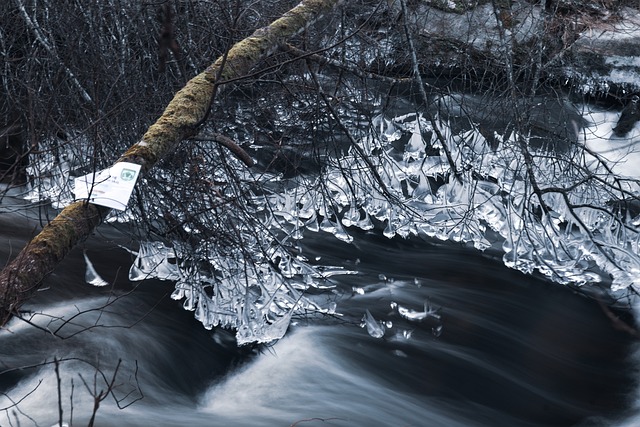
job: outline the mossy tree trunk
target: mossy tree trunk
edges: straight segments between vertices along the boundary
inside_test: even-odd
[[[220,58],[203,72],[192,79],[175,95],[160,118],[149,128],[140,141],[129,148],[116,162],[126,161],[142,165],[142,174],[149,171],[163,156],[172,151],[181,140],[193,134],[206,116],[216,86],[248,74],[257,63],[278,48],[278,45],[301,31],[335,6],[340,0],[304,0],[268,26],[257,30],[249,37],[235,44],[225,57]],[[5,324],[37,290],[44,279],[77,243],[87,238],[110,210],[80,200],[68,206],[35,237],[24,248],[0,273],[0,326]]]

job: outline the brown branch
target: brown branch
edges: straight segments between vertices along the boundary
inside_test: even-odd
[[[220,144],[228,149],[241,161],[248,167],[254,166],[254,161],[248,153],[234,141],[230,138],[218,133],[201,133],[190,139],[198,141],[214,141]]]
[[[61,383],[61,379],[59,369],[59,360],[54,356],[54,368],[57,386],[58,408],[59,421],[59,425],[62,426],[63,424],[63,411],[62,404]]]

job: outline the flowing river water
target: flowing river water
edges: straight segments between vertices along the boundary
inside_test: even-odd
[[[48,314],[32,318],[37,327],[15,320],[0,333],[0,426],[57,426],[61,408],[65,424],[86,425],[94,407],[93,395],[107,388],[96,367],[110,380],[116,368],[114,394],[126,408],[119,409],[110,395],[98,407],[95,425],[102,426],[496,426],[587,426],[634,425],[633,410],[637,392],[638,363],[637,342],[616,326],[598,302],[564,288],[522,274],[462,246],[415,240],[390,239],[362,232],[348,245],[323,232],[304,240],[303,256],[359,273],[333,277],[336,288],[325,297],[337,304],[336,316],[295,319],[285,338],[270,346],[237,349],[231,332],[206,329],[170,298],[172,283],[158,281],[130,282],[126,279],[132,256],[117,245],[127,239],[105,227],[64,260],[25,309]],[[36,229],[36,222],[13,212],[0,215],[0,251],[2,263],[18,250]],[[114,286],[98,288],[85,284],[84,250],[100,275]],[[375,320],[385,322],[384,337],[374,338],[360,324],[367,311]],[[79,314],[64,326],[57,318]],[[425,303],[431,310],[429,316],[420,316]],[[55,358],[61,359],[56,376]],[[634,320],[620,312],[627,323]]]

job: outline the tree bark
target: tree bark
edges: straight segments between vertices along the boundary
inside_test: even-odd
[[[190,80],[172,99],[159,119],[149,128],[140,141],[129,148],[116,162],[126,161],[141,165],[143,174],[149,171],[163,156],[172,151],[181,140],[192,134],[206,117],[216,86],[248,74],[258,62],[272,53],[283,42],[300,32],[338,4],[340,0],[304,0],[270,25],[257,30],[249,37],[235,44],[225,57],[219,58],[203,72]],[[44,279],[77,243],[87,238],[110,210],[80,200],[65,208],[35,237],[24,248],[0,273],[0,326],[5,324],[37,290]]]

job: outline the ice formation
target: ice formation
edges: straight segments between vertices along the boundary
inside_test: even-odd
[[[95,268],[86,253],[86,252],[83,253],[86,265],[85,280],[88,284],[99,287],[106,286],[110,284],[102,278],[97,272]]]
[[[366,310],[362,320],[361,326],[366,327],[368,334],[374,338],[382,338],[385,333],[385,325],[381,322],[375,319],[368,309]]]
[[[283,248],[277,247],[250,262],[242,256],[218,252],[214,244],[208,247],[208,255],[199,254],[203,260],[208,260],[216,273],[214,278],[193,260],[193,254],[186,247],[182,253],[178,241],[173,249],[160,242],[146,241],[141,243],[129,275],[130,280],[143,280],[147,278],[176,281],[175,290],[171,296],[174,300],[182,300],[184,309],[195,312],[195,317],[208,329],[218,326],[237,329],[236,339],[239,345],[251,343],[266,343],[282,338],[286,332],[293,315],[299,312],[334,314],[335,304],[321,306],[302,294],[310,287],[324,288],[322,280],[336,274],[350,274],[354,272],[336,268],[326,268],[324,273],[309,266],[306,262],[287,253]],[[275,263],[280,269],[273,269]]]
[[[531,158],[527,160],[518,150],[519,138],[527,142],[529,136],[514,133],[495,151],[477,128],[454,134],[447,123],[440,122],[440,131],[460,173],[460,179],[456,179],[431,122],[420,115],[412,114],[389,119],[380,115],[375,122],[375,131],[358,143],[368,157],[365,161],[355,148],[339,159],[331,159],[323,178],[326,184],[307,185],[303,198],[298,199],[303,209],[292,209],[290,214],[304,220],[303,212],[319,212],[322,229],[348,241],[348,227],[373,228],[372,219],[383,224],[383,234],[390,238],[397,236],[425,235],[439,239],[472,243],[479,251],[492,247],[503,250],[504,264],[527,273],[538,270],[557,282],[580,284],[597,282],[611,276],[613,290],[640,284],[640,258],[638,254],[638,228],[640,217],[632,215],[632,209],[619,216],[610,207],[614,201],[638,196],[638,183],[623,173],[621,159],[634,155],[628,151],[621,153],[611,162],[589,149],[596,139],[608,141],[610,134],[595,122],[583,130],[584,140],[566,153],[551,153],[529,147]],[[293,197],[302,190],[294,188],[277,197]],[[534,181],[541,190],[539,198],[532,185]],[[402,150],[397,148],[401,137],[404,141]],[[438,154],[426,154],[434,149],[440,150]]]
[[[638,182],[629,176],[637,166],[623,161],[638,155],[628,143],[625,152],[609,150],[612,117],[603,118],[590,111],[591,124],[582,129],[580,143],[561,153],[551,153],[528,146],[529,157],[523,155],[520,144],[528,144],[529,136],[516,133],[495,136],[501,144],[492,146],[475,126],[456,133],[446,120],[430,120],[420,114],[375,117],[367,135],[339,155],[325,156],[321,173],[301,174],[288,178],[272,173],[255,174],[242,166],[213,169],[205,182],[236,182],[236,189],[223,189],[219,196],[232,198],[242,191],[245,217],[221,203],[184,198],[185,212],[199,212],[200,223],[233,231],[237,244],[225,244],[203,236],[205,231],[189,226],[189,218],[178,218],[193,241],[141,241],[129,276],[132,281],[153,278],[176,281],[173,298],[181,301],[207,329],[218,326],[235,328],[239,344],[273,341],[283,336],[293,316],[299,313],[334,313],[335,305],[317,303],[305,292],[311,288],[322,290],[333,286],[325,279],[332,275],[354,273],[336,268],[313,265],[300,254],[297,242],[310,232],[326,232],[345,242],[352,242],[351,229],[378,230],[388,238],[418,236],[469,243],[479,250],[502,251],[504,264],[527,273],[538,271],[561,283],[586,284],[610,279],[613,291],[640,285],[639,227],[640,215],[623,201],[639,195]],[[37,164],[42,171],[49,161],[52,173],[41,177],[42,185],[28,194],[31,199],[51,198],[61,205],[71,200],[67,188],[71,165],[41,158]],[[427,306],[421,312],[400,307],[402,317],[412,320],[438,315]],[[367,312],[363,320],[372,336],[384,336],[384,327]],[[147,214],[164,215],[162,197],[145,207]],[[134,221],[139,212],[133,210],[114,218],[123,221]],[[147,179],[168,180],[161,168]],[[450,152],[458,177],[445,154]]]

